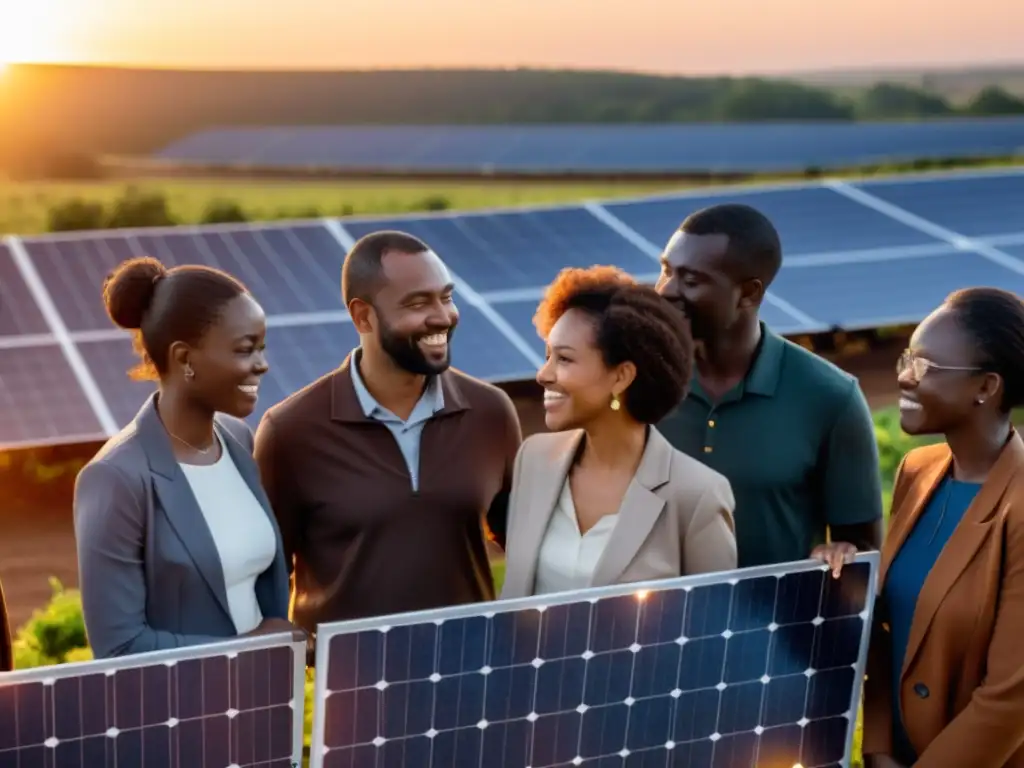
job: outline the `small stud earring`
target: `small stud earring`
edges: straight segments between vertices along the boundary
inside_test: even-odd
[[[984,404],[985,400],[985,399],[981,397],[977,397],[975,403],[980,406]]]
[[[611,401],[610,406],[613,411],[618,411],[621,407],[621,403],[617,395],[613,395]]]
[[[195,375],[193,370],[191,369],[190,365],[186,364],[184,373],[184,377],[189,381],[193,380]]]

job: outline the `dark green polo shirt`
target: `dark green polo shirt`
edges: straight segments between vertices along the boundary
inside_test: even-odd
[[[658,429],[678,449],[702,461],[729,479],[736,499],[735,519],[739,567],[794,561],[808,557],[813,547],[825,540],[827,526],[865,523],[882,518],[882,506],[877,445],[870,410],[855,378],[824,359],[771,332],[762,323],[762,342],[748,376],[713,405],[694,378],[691,393],[678,409],[659,424]]]

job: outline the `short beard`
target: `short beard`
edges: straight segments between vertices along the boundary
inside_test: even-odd
[[[379,339],[381,347],[399,368],[409,373],[416,375],[430,376],[442,373],[450,367],[450,341],[454,331],[454,326],[448,330],[449,347],[444,360],[436,364],[431,362],[424,356],[417,343],[417,336],[403,336],[397,333],[377,313],[380,323]]]

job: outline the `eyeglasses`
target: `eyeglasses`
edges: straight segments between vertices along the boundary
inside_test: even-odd
[[[901,355],[897,364],[897,375],[903,375],[906,371],[910,370],[915,381],[921,381],[930,369],[945,371],[981,372],[982,368],[975,366],[949,366],[937,364],[932,361],[914,354],[911,350],[907,349]]]

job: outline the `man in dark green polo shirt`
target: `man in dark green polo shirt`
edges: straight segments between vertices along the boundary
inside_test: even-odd
[[[856,379],[825,360],[771,332],[758,318],[759,307],[781,264],[781,244],[775,228],[765,216],[749,206],[730,204],[701,209],[687,218],[665,248],[658,291],[687,315],[699,353],[690,395],[658,428],[677,449],[703,461],[729,479],[736,499],[735,519],[740,567],[792,561],[816,556],[839,568],[856,550],[879,549],[882,536],[882,507],[877,446],[870,412]],[[825,546],[827,531],[832,544]]]

